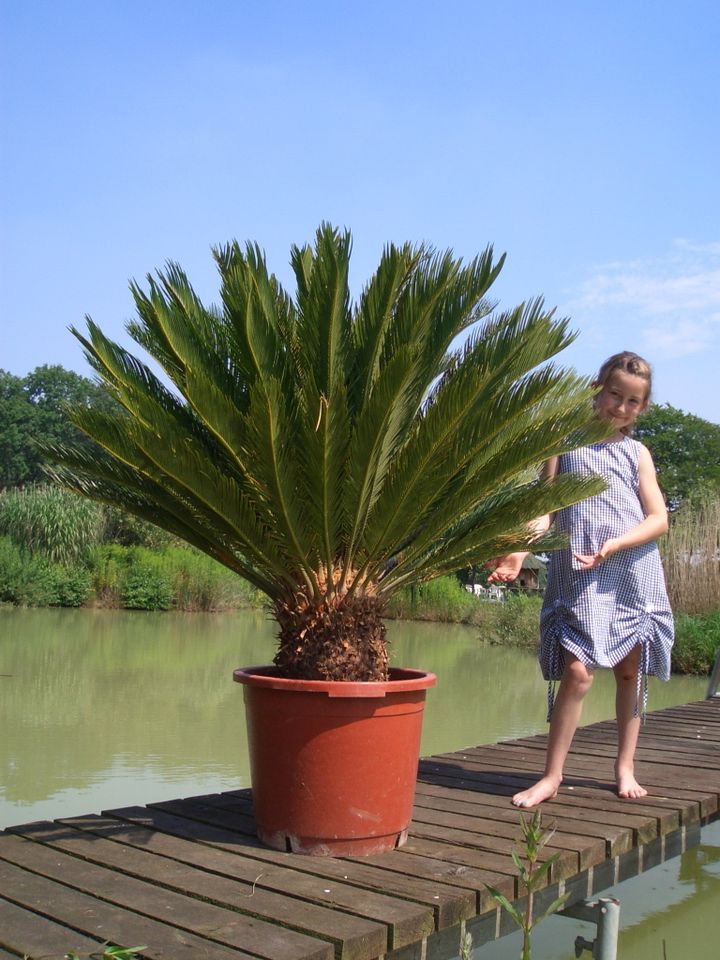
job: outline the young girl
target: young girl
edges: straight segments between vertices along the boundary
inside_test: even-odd
[[[673,625],[656,538],[667,531],[667,513],[649,450],[630,436],[632,424],[649,403],[652,373],[647,362],[634,353],[624,352],[610,357],[601,367],[595,384],[601,389],[595,399],[596,415],[612,424],[615,433],[609,439],[548,460],[543,474],[550,479],[559,472],[598,473],[608,481],[607,491],[559,512],[554,518],[555,526],[568,535],[569,547],[552,554],[541,616],[539,658],[544,678],[549,681],[548,698],[550,729],[544,776],[528,789],[518,792],[511,801],[518,807],[532,807],[555,796],[562,780],[564,763],[580,718],[583,700],[591,685],[595,666],[610,667],[615,673],[618,748],[615,772],[619,797],[640,798],[648,793],[634,778],[634,758],[641,720],[647,702],[646,679],[649,674],[669,680]],[[526,554],[518,553],[494,561],[497,565],[489,580],[496,583],[515,580]],[[542,517],[534,524],[538,532],[548,529],[554,517]],[[555,679],[561,681],[556,700],[552,697]]]

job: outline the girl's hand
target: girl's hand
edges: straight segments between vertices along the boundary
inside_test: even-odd
[[[505,582],[512,582],[517,578],[521,570],[526,553],[516,553],[494,559],[483,565],[486,567],[496,567],[488,578],[488,583]]]
[[[598,566],[604,561],[618,551],[619,547],[615,540],[607,540],[597,553],[588,555],[573,554],[574,558],[578,561],[581,570],[587,570],[592,569]]]

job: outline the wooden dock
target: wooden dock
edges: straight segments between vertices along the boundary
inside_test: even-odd
[[[12,957],[59,958],[71,949],[87,956],[105,940],[126,946],[147,945],[142,956],[164,960],[334,960],[457,960],[461,936],[470,931],[475,948],[512,928],[485,889],[490,882],[512,899],[518,895],[510,851],[518,847],[519,815],[507,798],[542,770],[546,735],[541,735],[432,757],[421,760],[413,825],[407,845],[394,852],[365,859],[311,858],[269,850],[255,840],[250,791],[234,791],[14,827],[0,833],[0,960]],[[539,908],[564,891],[573,903],[648,869],[700,842],[700,824],[717,819],[720,794],[720,698],[650,713],[643,730],[637,760],[638,776],[651,795],[639,801],[622,801],[613,794],[614,723],[600,723],[579,729],[559,797],[544,806],[544,819],[557,827],[547,853],[559,853],[549,885],[539,896]]]

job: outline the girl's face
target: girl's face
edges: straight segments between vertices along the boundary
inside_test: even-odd
[[[595,408],[600,419],[612,422],[619,431],[630,427],[647,406],[648,392],[648,382],[642,377],[619,370],[615,370],[606,380],[601,391],[595,399]]]

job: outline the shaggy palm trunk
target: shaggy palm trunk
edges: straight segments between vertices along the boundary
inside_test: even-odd
[[[327,597],[318,603],[308,602],[304,595],[296,595],[293,602],[275,604],[274,615],[280,625],[279,638],[279,650],[274,661],[284,677],[299,679],[337,680],[346,681],[382,681],[388,679],[388,656],[385,636],[386,629],[381,616],[382,605],[376,597],[359,596]]]

